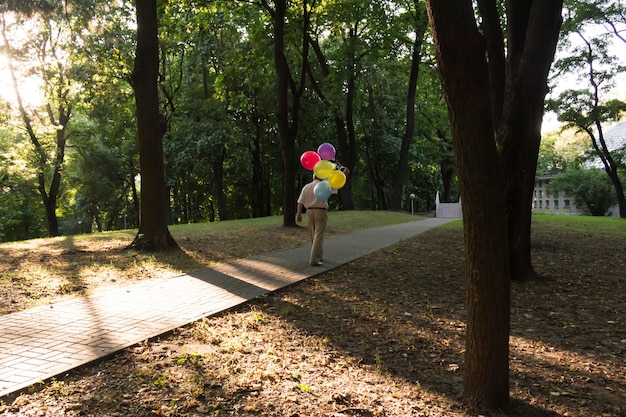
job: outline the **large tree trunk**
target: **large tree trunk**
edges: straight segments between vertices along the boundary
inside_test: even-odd
[[[428,22],[424,15],[424,10],[420,8],[417,0],[414,0],[415,16],[416,16],[415,29],[416,33],[412,51],[411,67],[406,105],[406,123],[401,146],[397,170],[394,178],[393,191],[391,203],[391,208],[395,210],[401,210],[405,182],[409,173],[409,151],[413,141],[415,129],[415,107],[417,87],[417,83],[419,76],[419,67],[421,63],[421,49]]]
[[[285,45],[285,27],[287,7],[287,0],[275,0],[273,9],[267,0],[263,0],[262,4],[272,16],[274,23],[274,59],[277,76],[277,108],[278,132],[281,144],[283,163],[283,226],[296,226],[295,214],[297,197],[295,188],[297,160],[295,149],[295,145],[299,124],[300,101],[304,91],[305,82],[308,71],[308,59],[309,39],[308,34],[310,11],[306,0],[302,4],[303,19],[302,34],[302,65],[300,69],[300,75],[299,86],[292,78],[284,51]],[[290,90],[292,99],[291,106],[289,106],[289,94]]]
[[[289,123],[289,84],[290,76],[289,71],[284,53],[284,40],[285,20],[287,0],[278,0],[275,2],[274,31],[274,58],[277,75],[278,125],[278,131],[281,144],[283,163],[283,226],[295,226],[295,211],[296,191],[294,187],[295,181],[295,135],[292,135]]]
[[[553,61],[561,23],[562,0],[536,0],[528,2],[511,2],[507,9],[509,24],[507,28],[508,37],[506,79],[503,101],[502,116],[498,129],[499,157],[504,175],[504,185],[507,209],[512,279],[516,281],[531,279],[536,276],[531,261],[531,205],[540,141],[548,74]]]
[[[137,50],[131,80],[135,93],[139,148],[141,181],[140,200],[140,218],[138,234],[129,247],[144,250],[165,250],[178,248],[168,229],[167,219],[169,206],[165,183],[162,138],[164,129],[159,110],[157,81],[158,69],[158,25],[156,0],[136,0],[137,28]]]
[[[49,236],[57,236],[60,234],[56,212],[57,202],[61,187],[61,180],[66,144],[66,127],[69,122],[71,114],[71,108],[66,109],[62,104],[58,109],[58,120],[55,120],[51,107],[48,104],[48,112],[51,123],[57,127],[56,132],[56,150],[53,165],[53,170],[51,182],[47,198],[44,198],[46,209],[46,215],[48,220]]]
[[[346,126],[346,135],[338,135],[338,145],[339,153],[342,158],[347,158],[342,162],[352,169],[356,164],[357,158],[356,135],[356,129],[354,119],[354,103],[356,95],[356,80],[358,76],[357,67],[356,47],[357,37],[357,32],[356,28],[351,28],[349,37],[348,76],[346,98],[346,112],[345,116]],[[353,195],[353,175],[348,175],[346,183],[342,189],[342,199],[343,209],[348,210],[355,210],[355,205]]]
[[[485,60],[485,46],[476,26],[471,2],[462,0],[428,0],[427,5],[435,42],[438,63],[448,104],[456,155],[462,200],[466,258],[467,322],[465,365],[465,395],[470,403],[478,408],[497,409],[509,402],[509,388],[508,348],[510,323],[510,277],[504,195],[502,191],[502,179],[498,162],[490,106],[488,67]]]

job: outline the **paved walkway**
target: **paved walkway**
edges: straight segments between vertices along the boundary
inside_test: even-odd
[[[215,267],[168,278],[149,280],[80,298],[0,316],[0,398],[20,391],[30,386],[148,339],[312,276],[319,274],[447,222],[453,219],[432,218],[396,225],[368,229],[326,240],[324,266],[308,266],[310,244],[219,265]]]

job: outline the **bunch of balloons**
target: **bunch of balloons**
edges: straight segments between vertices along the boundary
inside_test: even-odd
[[[312,170],[317,178],[323,180],[315,186],[314,192],[316,197],[320,199],[328,199],[332,193],[332,189],[340,189],[346,184],[346,175],[341,171],[342,166],[335,159],[335,149],[333,145],[329,143],[323,143],[318,147],[317,152],[313,151],[305,151],[301,156],[300,161],[303,167],[308,170]]]

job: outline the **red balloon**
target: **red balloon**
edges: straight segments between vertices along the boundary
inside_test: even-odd
[[[304,168],[308,170],[313,170],[316,164],[321,160],[320,155],[313,151],[306,151],[301,155],[300,160],[301,163]]]

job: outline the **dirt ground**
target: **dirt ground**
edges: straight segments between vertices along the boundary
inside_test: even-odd
[[[111,358],[68,373],[14,399],[0,403],[2,416],[263,416],[307,417],[382,416],[388,417],[481,415],[463,402],[465,299],[462,231],[460,226],[435,229],[326,273],[215,316],[194,323],[165,336],[128,349]],[[583,417],[626,416],[626,255],[626,236],[616,236],[608,240],[591,232],[582,237],[573,230],[533,230],[533,260],[541,280],[513,285],[510,348],[510,406],[495,416],[556,416]],[[206,252],[200,240],[184,244]]]

